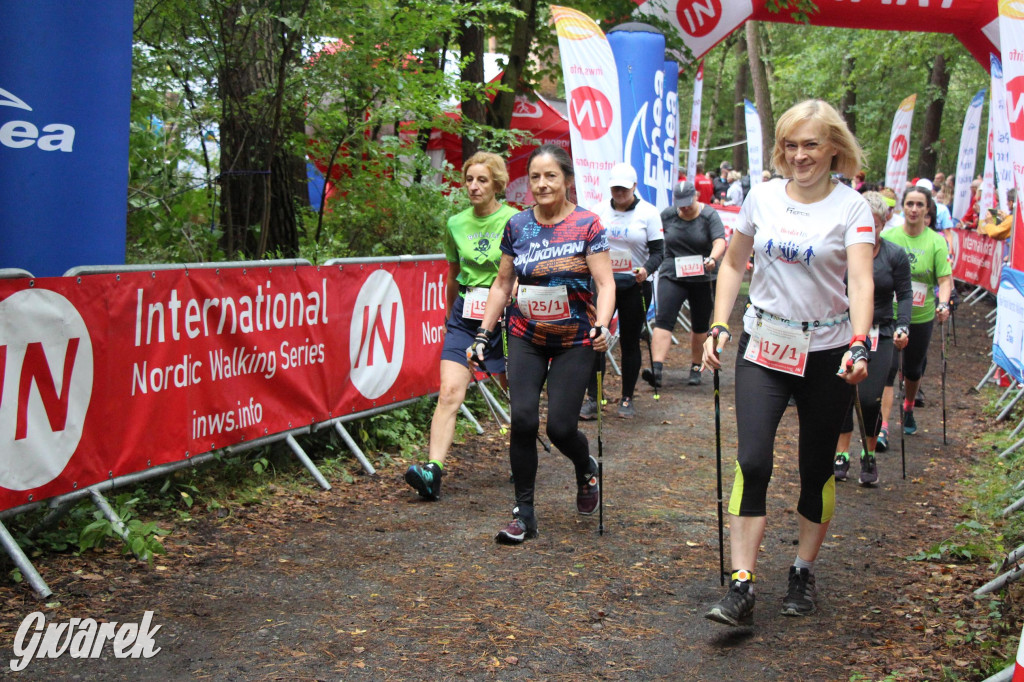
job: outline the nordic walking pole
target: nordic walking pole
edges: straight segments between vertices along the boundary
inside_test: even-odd
[[[603,501],[605,493],[603,481],[603,449],[602,430],[603,420],[602,416],[603,380],[603,371],[598,370],[597,375],[597,428],[598,450],[598,477],[599,499],[599,526],[598,528],[599,536],[603,536],[604,529],[603,518]]]
[[[715,417],[717,480],[717,507],[718,537],[720,564],[720,583],[723,587],[725,583],[724,558],[724,531],[722,499],[722,467],[721,444],[720,397],[720,378],[718,369],[713,370],[713,386]],[[715,348],[716,356],[719,351]]]
[[[946,375],[947,367],[946,344],[946,322],[940,323],[940,332],[942,337],[941,352],[941,360],[942,364],[941,377],[942,418],[943,430],[943,444],[947,446],[947,422],[946,399]]]
[[[899,353],[899,363],[898,370],[900,387],[899,406],[899,411],[900,419],[899,428],[901,440],[902,479],[906,479],[905,437],[903,426],[905,415],[904,411],[905,391],[905,381],[903,371],[903,350],[901,349]]]
[[[861,404],[859,397],[859,387],[855,385],[854,405],[862,441],[862,456],[865,456],[869,454],[867,441],[867,432]]]

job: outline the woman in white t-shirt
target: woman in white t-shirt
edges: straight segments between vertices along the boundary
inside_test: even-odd
[[[719,355],[732,336],[726,323],[735,304],[749,256],[754,253],[749,299],[737,348],[735,402],[738,437],[736,476],[729,505],[732,575],[728,594],[705,614],[707,618],[730,625],[751,624],[754,604],[754,569],[766,525],[766,491],[772,472],[776,430],[790,398],[795,398],[800,424],[798,454],[801,488],[798,504],[799,544],[782,607],[783,615],[806,616],[816,611],[814,563],[834,511],[833,448],[856,385],[867,376],[866,338],[872,321],[874,222],[867,203],[857,192],[831,178],[832,171],[851,177],[861,167],[861,148],[834,107],[820,100],[808,100],[794,106],[778,119],[772,165],[784,177],[753,187],[743,204],[736,229],[719,272],[713,325],[704,347],[703,364],[717,371],[722,365]]]

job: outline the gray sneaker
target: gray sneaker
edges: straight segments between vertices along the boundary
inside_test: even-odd
[[[753,621],[753,611],[755,603],[755,595],[753,591],[751,581],[747,580],[742,581],[734,580],[730,582],[729,590],[725,596],[705,613],[705,617],[716,622],[731,626],[752,625]]]
[[[813,614],[816,610],[816,591],[815,576],[805,568],[798,569],[792,565],[789,570],[788,590],[784,599],[781,614],[789,616],[807,616]]]
[[[629,419],[635,417],[635,409],[633,406],[633,401],[632,397],[626,397],[624,396],[619,403],[618,414],[618,418]]]
[[[596,400],[589,398],[584,400],[579,413],[579,419],[585,421],[590,421],[596,419],[598,407]]]

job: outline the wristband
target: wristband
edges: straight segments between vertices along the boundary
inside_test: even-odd
[[[731,333],[727,325],[720,323],[716,323],[710,328],[708,332],[708,336],[710,337],[717,338],[723,331],[731,340]]]
[[[937,311],[945,310],[949,310],[950,306],[948,302],[942,303],[944,302],[939,302],[936,308]]]
[[[851,349],[855,343],[860,342],[866,346],[867,342],[867,336],[862,334],[855,334],[852,338],[850,344]]]
[[[858,345],[856,346],[851,346],[849,350],[850,354],[850,361],[852,365],[859,361],[862,360],[866,362],[870,362],[869,352],[865,346]]]
[[[597,330],[597,332],[592,338],[596,339],[607,332],[607,328],[603,325],[594,325],[591,330]]]
[[[905,336],[909,336],[909,329],[904,326],[900,326],[895,328],[895,334],[899,335],[901,334]]]

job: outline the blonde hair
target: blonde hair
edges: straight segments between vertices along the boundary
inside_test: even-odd
[[[729,171],[728,177],[728,181],[731,183],[742,178],[741,172],[734,170],[731,171]]]
[[[861,196],[866,200],[873,215],[883,220],[887,218],[890,208],[883,198],[883,194],[875,191],[867,191]]]
[[[825,129],[825,134],[830,143],[836,148],[837,153],[832,159],[831,170],[842,174],[846,177],[853,177],[862,167],[863,152],[859,144],[836,109],[823,100],[811,99],[798,103],[785,112],[777,121],[775,135],[775,143],[772,156],[772,167],[784,177],[792,177],[792,170],[785,158],[785,139],[799,125],[807,121],[815,121]]]
[[[494,185],[496,194],[503,194],[509,180],[509,177],[504,160],[498,155],[493,153],[480,151],[474,154],[464,163],[462,173],[463,184],[465,184],[468,171],[472,165],[483,165],[488,168]]]

